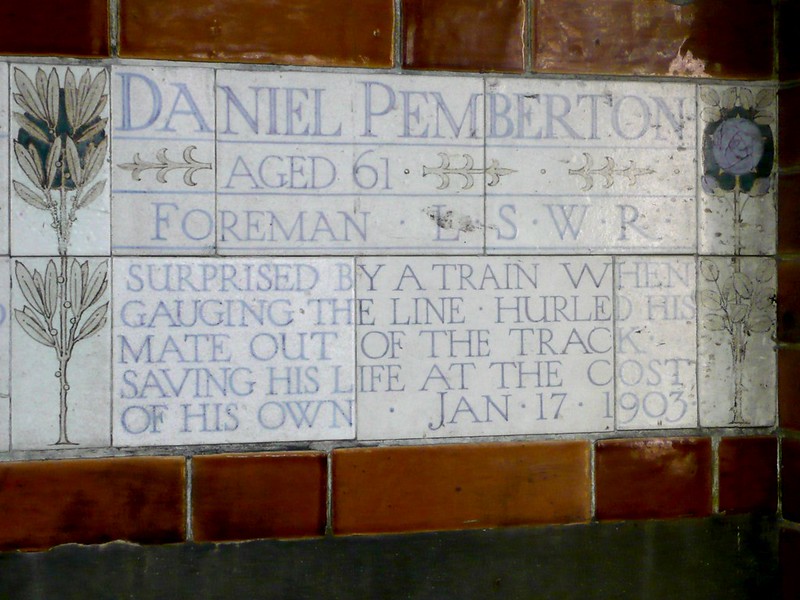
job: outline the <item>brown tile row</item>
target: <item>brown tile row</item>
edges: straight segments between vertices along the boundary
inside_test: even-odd
[[[773,5],[766,0],[605,0],[588,3],[583,0],[402,0],[402,64],[408,68],[515,72],[524,71],[526,39],[532,39],[532,69],[539,72],[677,75],[706,75],[736,78],[770,78],[773,74]],[[387,67],[393,64],[394,0],[272,0],[223,0],[199,4],[194,0],[119,0],[120,56],[180,60],[204,60],[309,65]],[[0,53],[109,56],[107,0],[40,0],[26,3],[8,2],[0,11]],[[790,31],[784,36],[782,69],[788,76],[797,72],[797,36]],[[797,10],[796,2],[785,0],[780,5],[788,21]]]
[[[343,449],[332,451],[332,532],[343,535],[587,522],[591,519],[590,441],[535,442]],[[101,543],[117,539],[149,544],[178,543],[186,539],[185,459],[181,457],[151,457],[0,463],[0,550],[45,548],[64,543]],[[315,452],[199,456],[192,459],[191,507],[193,539],[200,542],[315,536],[324,535],[328,521],[328,456]],[[596,519],[609,520],[708,516],[712,511],[712,446],[708,438],[606,440],[597,443],[595,458]],[[777,503],[776,440],[772,437],[723,438],[719,446],[719,510],[727,513],[775,512]],[[800,442],[784,441],[784,511],[788,519],[800,514],[800,487],[795,482],[800,481]]]

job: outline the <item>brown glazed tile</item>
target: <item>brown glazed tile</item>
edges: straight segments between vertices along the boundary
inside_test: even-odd
[[[655,438],[644,439],[605,440],[597,443],[596,454],[596,514],[598,519],[664,518],[686,516],[708,516],[711,511],[711,445],[709,439],[689,438]]]
[[[797,600],[800,596],[800,569],[797,568],[800,563],[800,531],[788,528],[781,528],[779,536],[779,565],[781,592],[781,597],[785,600]]]
[[[120,0],[120,53],[122,57],[250,62],[304,65],[387,67],[392,66],[393,0],[294,0],[281,2],[257,0],[221,0],[199,3],[195,0]]]
[[[800,3],[796,0],[781,0],[778,4],[778,54],[779,78],[784,81],[800,79],[800,38],[797,34],[797,28],[800,23]]]
[[[800,252],[800,174],[781,174],[778,178],[778,253],[795,253]]]
[[[800,374],[800,349],[792,348],[778,348],[778,389],[780,424],[782,428],[800,430],[800,386],[798,386],[798,374]]]
[[[783,439],[781,449],[781,486],[782,512],[785,519],[796,522],[800,522],[800,440],[794,439]]]
[[[185,534],[185,461],[182,457],[148,457],[4,463],[0,464],[0,549],[43,549],[65,543],[97,544],[119,539],[142,543],[167,543],[183,541]]]
[[[195,457],[192,462],[192,521],[195,541],[231,541],[273,537],[298,537],[323,535],[326,523],[326,497],[327,463],[325,454],[313,452],[290,452],[286,453],[247,455],[216,455]]]
[[[795,343],[800,342],[800,260],[778,260],[778,277],[777,310],[778,338],[779,342]]]
[[[523,45],[525,5],[523,0],[403,0],[404,67],[418,69],[441,69],[487,71],[523,71]]]
[[[761,437],[742,437],[722,438],[719,447],[719,511],[729,513],[765,512],[774,514],[777,509],[777,438],[768,436]]]
[[[333,526],[335,534],[379,533],[478,528],[533,524],[586,522],[590,517],[589,442],[567,441],[511,444],[484,444],[345,449],[333,452]]]
[[[780,167],[800,167],[800,117],[800,86],[779,90],[778,96],[779,110],[779,118],[778,131],[779,141],[778,154]]]
[[[601,2],[586,2],[582,0],[536,0],[535,21],[534,70],[555,72],[675,75],[685,76],[708,75],[716,77],[749,78],[769,78],[772,74],[772,42],[773,20],[771,3],[763,0],[705,0],[701,1],[669,0],[605,0]]]
[[[0,3],[0,54],[49,55],[92,57],[109,56],[108,17],[108,0],[37,0],[33,2],[8,1]]]

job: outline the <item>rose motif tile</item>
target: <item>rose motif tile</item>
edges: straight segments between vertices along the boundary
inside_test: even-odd
[[[772,87],[745,87],[699,86],[700,118],[698,122],[698,137],[702,151],[702,166],[700,171],[698,216],[699,230],[699,251],[704,254],[771,254],[775,252],[776,217],[774,168],[775,158],[776,90]]]
[[[113,66],[112,70],[113,120],[112,154],[114,158],[112,172],[112,251],[116,254],[208,254],[215,250],[215,143],[214,70],[193,68]]]

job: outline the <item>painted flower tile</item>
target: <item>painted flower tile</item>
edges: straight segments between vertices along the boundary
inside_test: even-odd
[[[112,251],[116,254],[207,254],[213,252],[215,245],[215,137],[214,72],[207,69],[172,67],[148,67],[116,66],[112,68],[113,120],[112,153],[113,159],[112,184]]]

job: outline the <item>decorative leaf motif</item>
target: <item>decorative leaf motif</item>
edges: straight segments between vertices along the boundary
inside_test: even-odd
[[[701,261],[700,268],[701,273],[706,280],[715,282],[718,281],[720,274],[718,267],[712,262],[708,261]]]
[[[48,318],[54,314],[57,308],[58,300],[58,294],[57,271],[54,261],[50,260],[46,268],[44,280],[44,296],[46,312],[44,317]]]
[[[47,123],[44,107],[41,102],[36,88],[33,83],[21,69],[15,67],[14,72],[14,79],[20,94],[14,96],[18,104],[29,113]]]
[[[770,88],[766,88],[760,90],[755,97],[755,108],[760,110],[765,109],[770,107],[774,104],[776,95],[774,90]]]
[[[752,301],[755,309],[762,311],[772,310],[775,304],[775,298],[768,290],[762,290],[755,294]]]
[[[31,144],[30,148],[26,148],[21,144],[15,140],[14,145],[15,154],[19,165],[31,181],[41,188],[43,184],[44,175],[38,154]]]
[[[737,303],[729,305],[729,317],[732,323],[741,323],[745,321],[748,315],[749,309],[749,305],[745,304]]]
[[[75,343],[90,336],[98,332],[106,324],[107,316],[108,302],[107,302],[94,310],[84,324],[75,339]]]
[[[704,290],[700,292],[700,305],[708,309],[715,310],[720,310],[722,307],[722,299],[719,293],[713,290]]]
[[[709,87],[702,86],[700,89],[700,96],[703,101],[707,104],[713,106],[719,106],[720,100],[719,94],[713,88]]]
[[[753,106],[754,102],[754,97],[752,92],[750,89],[742,87],[743,88],[739,88],[738,94],[741,106],[745,109],[749,109]]]
[[[704,321],[704,326],[706,330],[713,331],[722,331],[727,330],[727,325],[726,327],[725,321],[721,315],[714,313],[707,315]]]
[[[78,92],[75,78],[70,68],[67,68],[65,76],[64,99],[65,97],[65,110],[68,123],[74,132],[75,128],[76,123],[78,100]]]
[[[55,178],[59,170],[59,163],[61,159],[62,146],[61,137],[57,137],[53,143],[48,154],[45,170],[46,182],[46,189],[52,189]]]
[[[773,327],[773,320],[767,316],[761,315],[756,318],[750,323],[750,330],[757,333],[767,333],[771,331]]]
[[[750,299],[753,292],[753,285],[749,277],[744,273],[738,272],[733,274],[732,279],[733,288],[738,296],[743,299]]]
[[[35,192],[20,182],[14,181],[13,184],[15,190],[22,200],[35,208],[42,210],[49,210],[47,203]]]
[[[724,108],[730,109],[734,107],[736,102],[737,93],[735,87],[731,87],[722,92],[720,101],[720,105]]]
[[[38,318],[27,305],[21,310],[15,309],[14,311],[17,322],[21,325],[23,329],[31,338],[39,343],[49,347],[55,347],[55,341],[53,337],[46,329],[44,325],[40,322]]]
[[[75,140],[76,143],[81,143],[92,138],[97,134],[104,130],[106,126],[108,119],[103,118],[93,124],[81,133]]]
[[[88,308],[100,299],[105,291],[107,286],[107,278],[108,266],[106,261],[101,261],[95,269],[88,282],[84,295],[84,306]]]
[[[14,119],[20,127],[37,140],[50,144],[50,139],[47,131],[43,129],[39,124],[30,119],[24,113],[14,113],[13,115]]]
[[[59,80],[55,67],[51,71],[47,81],[46,106],[48,121],[51,127],[55,127],[58,121],[59,111]]]
[[[90,182],[96,177],[103,165],[105,159],[107,148],[107,139],[104,139],[96,146],[90,144],[84,166],[84,183]]]
[[[71,309],[74,316],[78,318],[83,310],[83,296],[84,285],[81,266],[77,259],[73,259],[69,269],[68,286],[68,300],[71,304]]]
[[[67,136],[66,138],[65,149],[66,161],[69,173],[76,186],[80,186],[82,183],[82,171],[78,149],[71,137]]]
[[[760,114],[755,117],[754,122],[760,125],[770,125],[774,123],[774,119],[771,115],[767,114]]]
[[[756,269],[754,275],[755,280],[760,283],[766,283],[771,281],[774,277],[774,263],[769,259],[760,262],[759,266]]]
[[[701,117],[703,121],[710,123],[719,120],[721,116],[721,112],[719,106],[714,106],[712,107],[706,107],[702,109],[701,113]]]
[[[33,276],[23,263],[16,261],[15,266],[15,275],[20,287],[21,292],[29,305],[35,310],[41,314],[45,314],[43,298],[36,287]]]
[[[80,120],[81,124],[88,123],[91,119],[93,114],[97,113],[97,108],[101,102],[106,83],[106,73],[105,69],[101,69],[95,77],[85,96],[82,99],[80,107]]]
[[[76,204],[76,209],[80,209],[85,207],[89,205],[93,202],[99,197],[103,190],[105,185],[105,179],[93,185]]]

